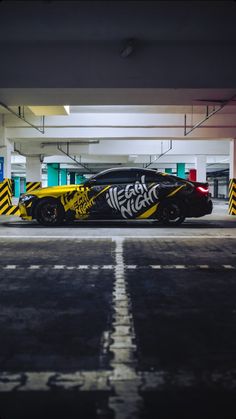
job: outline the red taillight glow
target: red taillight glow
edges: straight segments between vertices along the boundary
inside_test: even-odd
[[[209,192],[209,188],[207,187],[198,186],[197,188],[196,186],[196,190],[197,190],[202,193],[208,193]]]

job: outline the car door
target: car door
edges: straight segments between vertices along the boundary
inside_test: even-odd
[[[90,190],[89,194],[93,201],[93,204],[89,211],[89,218],[102,219],[112,219],[133,218],[134,216],[132,209],[130,207],[129,198],[132,194],[132,192],[136,179],[136,170],[120,170],[115,170],[93,177],[88,184]]]

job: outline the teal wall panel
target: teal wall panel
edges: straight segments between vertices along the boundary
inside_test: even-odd
[[[185,163],[177,163],[177,176],[181,178],[184,178],[185,180]]]
[[[48,182],[48,186],[58,186],[59,184],[59,164],[57,163],[49,163],[48,165],[47,163],[47,168]]]

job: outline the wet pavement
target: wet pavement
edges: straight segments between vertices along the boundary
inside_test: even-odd
[[[14,218],[0,219],[0,330],[1,334],[0,357],[0,419],[54,418],[109,419],[168,419],[172,418],[205,419],[236,419],[236,220],[226,214],[225,205],[217,205],[212,217],[189,221],[179,228],[161,228],[146,224],[98,223],[81,227],[78,225],[49,229],[18,221]]]

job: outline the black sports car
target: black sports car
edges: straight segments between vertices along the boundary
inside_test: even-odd
[[[182,223],[186,217],[198,217],[212,213],[212,202],[209,195],[208,184],[189,181],[169,174],[161,173],[151,169],[129,168],[115,169],[117,168],[103,171],[87,180],[84,185],[73,185],[42,188],[30,193],[20,196],[19,207],[22,218],[28,220],[37,219],[42,225],[60,225],[64,220],[103,219],[153,219],[167,225],[174,225]]]

